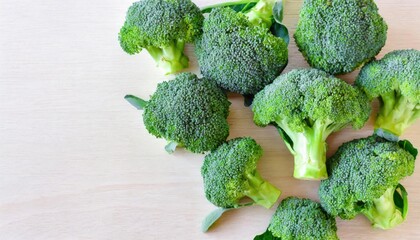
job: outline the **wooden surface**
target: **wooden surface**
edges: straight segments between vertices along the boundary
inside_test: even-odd
[[[170,156],[163,149],[165,141],[149,135],[142,124],[141,114],[123,100],[125,94],[132,93],[146,98],[153,93],[157,83],[166,79],[145,51],[135,57],[125,54],[118,45],[117,34],[132,0],[19,1],[0,0],[0,239],[8,240],[21,239],[104,239],[121,240],[136,239],[250,239],[265,229],[275,208],[267,210],[257,206],[227,213],[211,232],[204,234],[200,232],[201,221],[214,207],[204,198],[200,169],[203,156],[180,151]],[[251,111],[243,106],[241,97],[232,94],[229,121],[231,125],[230,138],[241,136],[253,136],[264,149],[265,153],[259,164],[260,173],[283,191],[281,199],[291,195],[317,199],[318,182],[299,181],[292,178],[293,161],[283,142],[273,128],[258,128],[253,124]],[[402,182],[409,192],[409,212],[407,222],[390,231],[372,229],[365,218],[360,216],[352,221],[338,220],[339,236],[343,239],[420,239],[420,170]],[[387,43],[378,57],[394,49],[415,48],[420,49],[419,0],[377,0],[379,8],[389,27]],[[329,154],[333,153],[342,142],[370,135],[372,131],[372,119],[361,131],[346,129],[329,137]],[[301,1],[287,1],[285,23],[293,34]],[[289,63],[286,72],[294,68],[307,66],[292,40],[290,47]],[[420,147],[420,120],[401,137],[410,139],[415,146]],[[191,58],[191,71],[198,72],[196,61],[190,45],[187,50]],[[200,7],[215,2],[208,0],[195,0]],[[352,82],[355,73],[342,77]]]

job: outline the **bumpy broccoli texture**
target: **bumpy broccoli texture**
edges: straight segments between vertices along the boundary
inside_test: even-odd
[[[271,220],[268,230],[274,237],[274,239],[289,240],[338,240],[336,223],[335,218],[331,216],[323,210],[320,204],[309,199],[302,199],[295,197],[288,197],[281,202]],[[256,237],[254,240],[264,239]]]
[[[295,163],[294,172],[294,178],[314,180],[324,179],[328,177],[325,164],[327,147],[326,140],[330,134],[350,125],[357,129],[362,127],[367,120],[371,111],[369,101],[363,92],[341,80],[320,70],[314,69],[298,69],[282,75],[256,95],[253,103],[254,121],[258,126],[265,126],[269,124],[276,125],[288,148],[294,156]]]
[[[200,153],[214,149],[224,142],[229,133],[229,126],[227,120],[230,103],[223,92],[214,82],[203,79],[198,79],[197,76],[191,73],[181,73],[172,80],[158,84],[157,89],[144,108],[143,120],[147,130],[153,135],[159,138],[163,138],[177,145],[195,153]]]
[[[406,150],[403,141],[399,142],[389,141],[376,135],[351,141],[343,144],[333,156],[328,159],[328,167],[329,179],[321,181],[319,192],[321,203],[324,209],[330,214],[334,216],[338,216],[343,219],[351,219],[360,213],[365,215],[372,223],[374,227],[385,229],[391,228],[403,222],[405,217],[407,207],[396,203],[394,199],[401,198],[400,192],[396,191],[398,184],[403,178],[412,174],[414,169],[417,150],[414,149],[415,153]]]
[[[196,46],[195,51],[198,58],[198,61],[202,75],[214,81],[221,87],[229,91],[239,93],[245,95],[254,95],[266,85],[272,82],[281,72],[287,64],[288,54],[287,46],[283,39],[277,37],[269,32],[272,19],[272,9],[274,4],[274,0],[261,0],[258,4],[246,13],[236,12],[230,8],[214,8],[209,15],[204,21],[203,34],[196,42]]]
[[[140,52],[143,48],[146,49],[156,62],[158,66],[164,70],[166,74],[174,73],[184,68],[188,67],[188,57],[183,53],[185,43],[192,43],[201,33],[202,24],[204,18],[199,9],[194,3],[189,0],[142,0],[132,4],[127,13],[125,22],[119,33],[119,39],[122,49],[129,54],[135,54]]]
[[[401,135],[404,131],[420,117],[420,51],[412,49],[408,50],[398,50],[388,53],[380,60],[373,61],[363,67],[355,83],[362,88],[370,99],[378,98],[380,103],[379,111],[375,123],[375,128],[389,132],[397,136]]]
[[[378,9],[373,0],[305,0],[301,9],[298,25],[294,36],[297,46],[311,66],[333,74],[345,73],[350,72],[362,64],[370,60],[379,53],[386,40],[387,25],[379,14]]]
[[[240,200],[245,197],[249,197],[255,203],[267,208],[270,208],[277,200],[281,192],[274,186],[262,178],[257,170],[257,163],[264,152],[261,147],[256,141],[248,137],[231,139],[206,156],[202,167],[201,172],[203,178],[205,194],[207,199],[216,206],[226,208],[235,208],[241,205]]]

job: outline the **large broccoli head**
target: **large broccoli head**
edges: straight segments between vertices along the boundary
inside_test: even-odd
[[[271,220],[268,230],[275,239],[288,240],[338,240],[336,223],[335,218],[331,216],[323,210],[320,204],[309,199],[302,199],[294,197],[288,197],[281,202]],[[265,239],[256,237],[254,240]]]
[[[201,71],[204,76],[216,82],[219,86],[232,92],[236,92],[245,95],[254,95],[266,85],[272,82],[281,72],[287,64],[288,55],[287,46],[283,39],[274,36],[264,24],[260,25],[253,24],[245,14],[236,12],[229,8],[215,8],[204,21],[203,34],[196,42],[196,46],[195,50]]]
[[[294,36],[298,47],[308,62],[311,66],[325,71],[334,74],[351,72],[360,65],[376,56],[384,45],[386,40],[387,25],[379,14],[378,9],[373,0],[305,0],[302,7],[299,20],[296,31]]]
[[[176,76],[174,80],[158,84],[157,89],[148,102],[144,104],[143,120],[148,132],[159,138],[164,138],[172,143],[167,147],[179,146],[184,147],[191,152],[200,153],[214,149],[224,142],[229,133],[229,127],[227,119],[230,103],[223,91],[212,82],[205,79],[198,79],[197,76],[191,73],[183,73]],[[126,96],[127,100],[131,101],[134,96]]]
[[[396,189],[401,190],[399,183],[403,178],[412,174],[414,170],[416,151],[407,141],[393,142],[375,135],[366,138],[354,140],[343,144],[333,156],[328,159],[328,167],[329,179],[321,181],[319,192],[321,203],[325,210],[333,216],[338,216],[344,219],[351,219],[360,213],[365,214],[375,227],[386,229],[394,227],[404,221],[407,207],[404,203],[404,199]],[[400,199],[397,203],[394,199]]]
[[[371,109],[368,99],[360,90],[335,77],[317,69],[298,69],[282,75],[256,95],[253,103],[254,121],[258,126],[265,126],[272,123],[276,125],[285,142],[295,159],[294,177],[302,179],[323,179],[328,177],[325,164],[326,158],[326,138],[332,133],[340,130],[350,124],[356,129],[361,128],[368,119]]]
[[[370,99],[378,98],[381,105],[378,114],[375,124],[375,128],[384,130],[398,136],[402,134],[404,130],[414,123],[416,119],[420,117],[420,51],[412,49],[410,50],[399,50],[391,52],[385,55],[381,60],[373,61],[363,67],[355,83],[362,88]]]
[[[139,53],[144,47],[154,59],[159,67],[163,68],[167,74],[176,72],[184,68],[188,67],[188,59],[183,52],[185,43],[192,43],[201,33],[202,23],[204,18],[199,9],[194,3],[189,0],[142,0],[132,4],[127,13],[125,22],[119,33],[120,44],[124,51],[130,54],[134,54]]]
[[[240,206],[240,200],[246,196],[250,198],[257,204],[269,208],[276,202],[280,194],[280,191],[261,177],[257,170],[257,163],[263,153],[262,148],[251,138],[245,137],[230,140],[223,144],[206,156],[203,165],[201,169],[201,173],[203,177],[205,194],[207,199],[212,203],[217,206],[225,208],[234,208]]]

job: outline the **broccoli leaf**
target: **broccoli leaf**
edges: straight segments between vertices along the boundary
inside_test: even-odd
[[[268,229],[263,233],[261,234],[256,236],[255,238],[254,236],[254,240],[280,240],[280,238],[278,238],[272,235],[272,234]]]
[[[293,149],[293,141],[291,139],[283,129],[277,126],[275,126],[280,135],[285,142],[290,148],[291,149]]]
[[[282,22],[284,16],[283,13],[284,5],[283,7],[283,2],[284,1],[280,0],[275,3],[275,4],[273,8],[273,13],[274,21],[270,29],[271,33],[277,37],[282,38],[286,43],[288,45],[290,41],[289,33],[287,28]]]
[[[210,227],[221,217],[223,213],[229,210],[231,210],[234,208],[217,208],[217,209],[213,211],[208,215],[207,215],[202,224],[201,228],[202,232],[207,232]]]
[[[283,19],[284,15],[283,14],[283,8],[284,10],[283,2],[282,0],[278,0],[275,4],[273,8],[273,16],[275,21],[279,23],[281,23]]]
[[[394,202],[397,208],[401,211],[402,215],[402,216],[405,220],[408,210],[408,194],[405,188],[400,184],[399,183],[395,189],[393,199],[394,197]]]
[[[280,23],[274,22],[270,29],[271,33],[275,36],[279,38],[282,38],[285,42],[288,45],[290,41],[289,33],[287,27],[284,25]]]
[[[201,11],[203,14],[206,13],[210,13],[212,9],[219,7],[228,7],[237,12],[242,12],[242,13],[246,12],[256,5],[259,0],[242,0],[234,2],[229,2],[213,5],[202,8]]]
[[[402,140],[398,142],[398,145],[402,148],[407,151],[408,151],[415,159],[418,153],[418,150],[407,140]]]
[[[123,98],[126,100],[133,106],[139,110],[142,110],[147,106],[148,102],[140,98],[133,95],[127,95]]]
[[[253,7],[255,6],[258,1],[253,1],[255,2],[249,2],[249,3],[234,5],[228,7],[232,8],[234,11],[238,12],[242,12],[243,13],[247,11]]]

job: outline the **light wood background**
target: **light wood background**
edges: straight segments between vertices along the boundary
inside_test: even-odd
[[[267,210],[257,206],[227,213],[211,232],[204,234],[200,232],[201,221],[214,207],[204,197],[200,172],[203,155],[195,155],[181,150],[170,156],[163,149],[165,142],[148,134],[142,123],[141,114],[124,101],[123,97],[127,92],[146,98],[154,92],[156,84],[166,79],[145,51],[135,57],[126,54],[118,47],[117,34],[124,20],[125,13],[132,0],[18,1],[0,0],[0,240],[29,239],[33,240],[44,239],[64,240],[69,239],[110,239],[114,240],[165,239],[251,239],[265,229],[275,208]],[[253,136],[266,151],[259,165],[260,173],[283,191],[281,199],[292,195],[317,200],[318,182],[300,181],[292,178],[293,160],[274,128],[258,128],[253,123],[251,110],[244,107],[240,95],[231,95],[232,106],[229,117],[231,128],[230,138],[241,136]],[[397,228],[387,231],[372,229],[365,217],[358,217],[353,221],[338,220],[339,236],[343,239],[420,239],[420,171],[402,182],[409,192],[410,207],[407,221]],[[379,57],[394,49],[420,48],[419,0],[376,0],[379,8],[389,27],[387,43]],[[346,129],[329,137],[330,155],[344,141],[371,135],[372,119],[366,127],[359,131]],[[301,1],[286,2],[285,23],[293,34],[296,24]],[[307,66],[292,40],[290,47],[289,63],[286,72],[294,68]],[[420,147],[420,120],[401,137],[410,139],[415,146]],[[191,71],[198,72],[192,47],[188,45],[187,52],[191,59]],[[195,0],[199,7],[215,3],[209,0]],[[350,82],[355,78],[356,72],[342,77]]]

